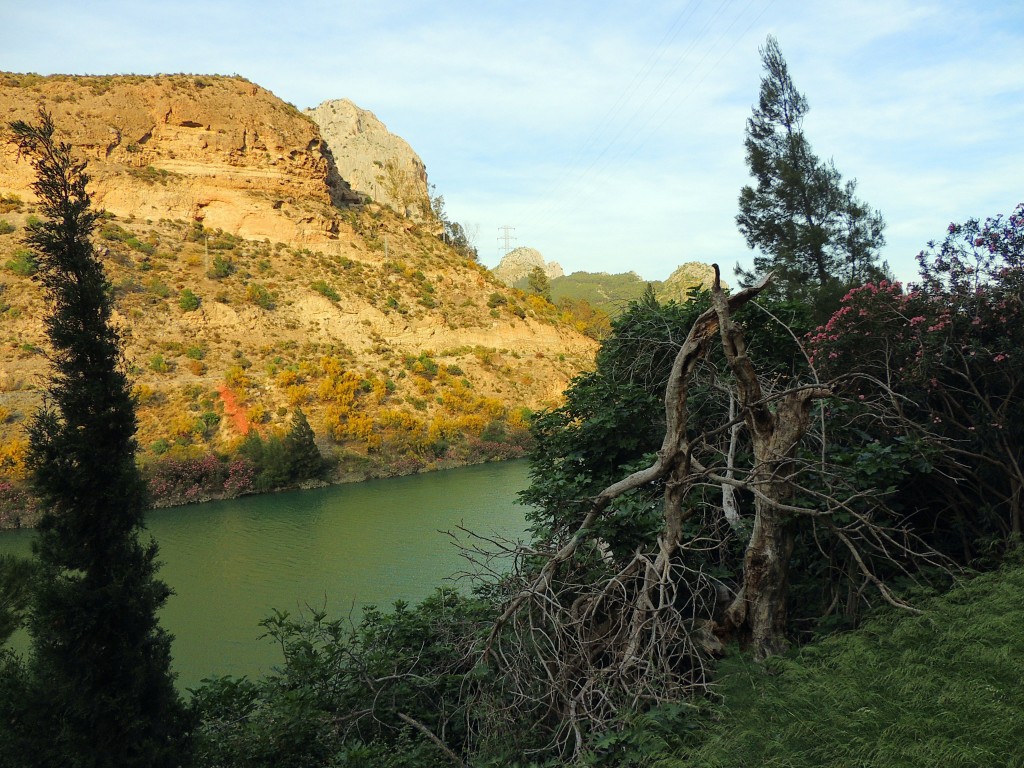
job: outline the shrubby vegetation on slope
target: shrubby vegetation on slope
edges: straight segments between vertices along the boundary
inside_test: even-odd
[[[522,455],[527,438],[525,415],[545,399],[550,381],[565,380],[583,364],[578,350],[536,349],[526,352],[517,340],[500,347],[458,343],[462,329],[475,341],[490,329],[520,326],[531,339],[540,324],[556,337],[566,332],[587,347],[590,342],[577,335],[576,319],[543,299],[510,289],[493,292],[500,300],[489,303],[476,282],[483,282],[482,268],[467,264],[455,269],[450,251],[430,235],[398,247],[405,230],[391,235],[392,258],[384,259],[381,232],[399,224],[390,211],[352,213],[352,221],[379,250],[367,261],[242,239],[194,223],[122,221],[106,216],[100,223],[100,243],[118,311],[128,324],[128,351],[139,405],[141,460],[148,474],[159,474],[165,461],[176,474],[190,462],[220,460],[226,472],[243,438],[254,429],[266,440],[283,439],[297,408],[305,411],[323,454],[331,460],[327,477],[352,478],[406,473],[422,469]],[[26,417],[39,401],[30,373],[41,366],[40,345],[32,319],[40,308],[32,280],[8,270],[0,285],[6,306],[0,322],[8,334],[2,353],[16,359],[0,378],[7,405],[0,413],[0,479],[16,484],[23,479],[24,442],[20,437]],[[435,329],[433,349],[400,341],[395,337],[422,322]],[[16,522],[27,508],[0,503],[0,524]],[[179,503],[186,498],[153,486],[156,503]],[[190,499],[229,492],[196,479],[203,491]],[[19,201],[17,221],[24,224],[33,214]],[[252,330],[240,337],[243,320]],[[406,261],[410,248],[423,249]],[[445,324],[430,325],[435,316]]]

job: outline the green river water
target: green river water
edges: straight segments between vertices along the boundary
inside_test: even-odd
[[[520,461],[480,465],[407,477],[245,498],[149,512],[146,526],[160,546],[161,578],[176,591],[161,614],[161,624],[175,636],[173,655],[180,688],[194,687],[202,678],[223,675],[258,675],[280,662],[279,650],[267,639],[260,639],[259,622],[276,609],[296,612],[307,606],[327,608],[333,617],[355,616],[367,604],[386,606],[397,600],[418,601],[468,565],[445,532],[462,526],[479,534],[523,538],[526,509],[516,503],[516,493],[527,486],[527,463]],[[32,531],[0,532],[0,553],[30,554]],[[28,644],[24,632],[13,642],[20,651]]]

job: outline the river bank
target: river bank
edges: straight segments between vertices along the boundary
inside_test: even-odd
[[[473,446],[478,450],[468,455],[447,455],[428,460],[413,456],[405,456],[387,461],[375,460],[368,456],[348,454],[330,461],[323,477],[263,488],[256,487],[254,467],[241,464],[238,457],[219,456],[211,453],[192,458],[168,458],[161,461],[152,461],[141,466],[150,491],[150,510],[165,509],[298,490],[306,490],[455,469],[489,463],[516,460],[526,456],[527,445],[518,443],[489,443]],[[0,480],[0,531],[36,527],[42,514],[24,482]]]

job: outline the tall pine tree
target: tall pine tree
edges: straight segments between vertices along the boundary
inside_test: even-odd
[[[776,273],[775,285],[789,298],[799,299],[834,294],[848,286],[884,276],[884,266],[878,265],[878,249],[884,244],[882,215],[855,197],[856,181],[844,182],[832,162],[824,162],[815,155],[803,131],[803,120],[809,109],[806,98],[795,89],[776,39],[770,35],[761,53],[765,73],[761,81],[759,101],[747,123],[746,160],[757,186],[745,186],[740,193],[737,223],[749,246],[758,249],[751,272],[736,268],[743,284],[748,285],[770,270]]]
[[[34,548],[40,571],[29,623],[33,647],[27,663],[24,700],[13,704],[10,723],[18,765],[154,768],[188,763],[188,716],[170,674],[170,636],[159,627],[156,614],[171,592],[157,577],[157,545],[140,540],[146,491],[135,462],[135,405],[123,367],[121,339],[111,323],[111,290],[90,240],[98,214],[91,209],[84,163],[73,159],[70,145],[55,141],[52,117],[41,111],[38,125],[18,121],[10,126],[20,152],[32,160],[38,178],[33,187],[46,219],[31,225],[25,242],[37,253],[40,280],[51,306],[46,320],[53,374],[44,404],[29,426],[29,465],[34,489],[45,511]]]

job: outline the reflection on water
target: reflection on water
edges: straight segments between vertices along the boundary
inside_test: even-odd
[[[367,604],[387,605],[399,599],[418,601],[466,565],[445,531],[461,526],[485,535],[523,536],[525,509],[515,503],[516,494],[528,484],[526,462],[506,462],[414,476],[254,497],[151,512],[146,524],[160,546],[161,576],[176,592],[160,615],[163,626],[175,635],[174,657],[181,687],[193,687],[204,677],[228,674],[254,676],[279,662],[277,649],[261,635],[260,621],[276,609],[295,612],[307,605],[328,609],[332,616],[345,616]],[[4,532],[0,534],[0,553],[29,554],[31,532]],[[22,636],[15,645],[25,647],[26,639]]]

